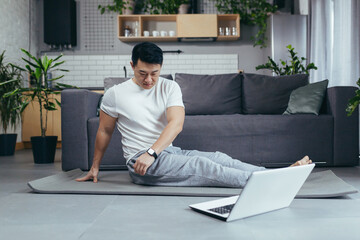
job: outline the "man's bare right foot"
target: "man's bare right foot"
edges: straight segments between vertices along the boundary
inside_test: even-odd
[[[305,165],[311,164],[312,162],[312,160],[307,156],[306,156],[300,160],[296,161],[295,163],[290,166],[291,167]]]

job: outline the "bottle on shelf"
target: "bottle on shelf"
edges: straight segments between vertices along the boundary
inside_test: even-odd
[[[220,36],[224,36],[224,28],[223,27],[219,27],[219,34]]]
[[[237,31],[236,27],[232,27],[232,35],[235,36],[237,35]]]
[[[134,29],[134,35],[135,37],[139,37],[139,23],[137,20],[134,24],[133,31]]]
[[[225,29],[225,34],[226,36],[230,36],[230,29],[231,28],[227,27]]]
[[[127,24],[124,29],[124,35],[125,37],[129,37],[131,32],[131,29]]]

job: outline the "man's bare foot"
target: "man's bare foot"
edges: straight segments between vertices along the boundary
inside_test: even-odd
[[[306,156],[300,160],[296,161],[295,163],[290,166],[291,167],[305,165],[311,164],[312,162],[311,158],[310,160],[308,156]]]

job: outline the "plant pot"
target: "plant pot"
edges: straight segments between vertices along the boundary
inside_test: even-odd
[[[178,13],[181,14],[187,14],[190,7],[190,4],[182,4],[179,6]]]
[[[0,134],[0,156],[9,156],[14,155],[16,145],[17,135],[18,134]]]
[[[39,164],[49,163],[53,163],[54,161],[55,153],[57,142],[57,136],[47,136],[45,137],[38,136],[34,137],[31,137],[31,141],[34,160],[34,163]]]

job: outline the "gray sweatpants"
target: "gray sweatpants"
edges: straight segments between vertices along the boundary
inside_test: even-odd
[[[133,166],[137,158],[145,152],[145,151],[139,153],[132,158],[128,163],[129,174],[134,183],[144,185],[173,186],[202,186],[225,187],[244,187],[252,172],[257,171],[265,170],[265,167],[259,167],[236,160],[225,154],[220,152],[203,152],[195,150],[183,150],[177,147],[169,147],[160,153],[158,157],[148,169],[145,175],[142,176],[134,172]]]

